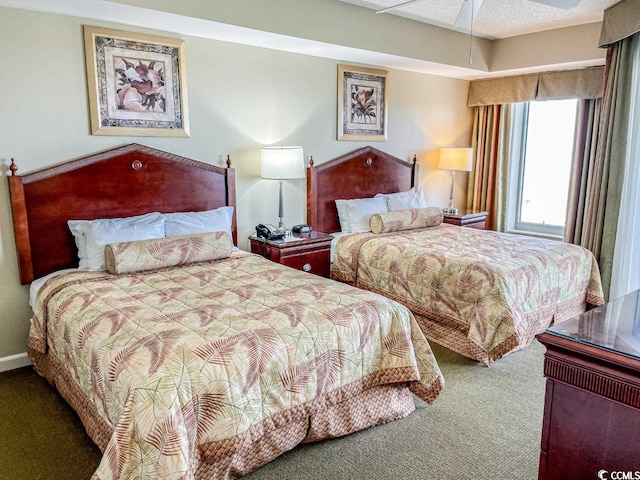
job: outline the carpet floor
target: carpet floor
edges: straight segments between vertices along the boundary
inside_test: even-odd
[[[433,349],[445,379],[445,388],[434,404],[429,405],[416,398],[416,411],[406,418],[340,438],[299,447],[244,477],[248,480],[359,480],[420,479],[493,480],[497,479],[530,480],[537,478],[545,383],[543,372],[544,347],[535,340],[528,348],[504,357],[489,368],[434,344]],[[0,480],[88,480],[102,458],[100,452],[87,436],[79,419],[52,387],[29,366],[0,374]]]

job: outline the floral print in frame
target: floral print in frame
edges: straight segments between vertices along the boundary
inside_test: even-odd
[[[189,136],[187,106],[185,58],[183,40],[88,26],[84,26],[84,34],[92,135],[150,136]]]
[[[365,141],[387,141],[387,71],[341,65],[338,65],[338,127],[337,140]]]

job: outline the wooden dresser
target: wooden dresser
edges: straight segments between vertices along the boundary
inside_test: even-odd
[[[546,346],[544,373],[547,379],[539,471],[539,479],[610,479],[617,478],[640,479],[640,291],[636,291],[576,317],[549,328],[536,338]]]

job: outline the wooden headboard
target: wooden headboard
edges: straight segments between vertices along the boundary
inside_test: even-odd
[[[13,220],[21,283],[27,284],[40,277],[56,270],[78,266],[76,245],[67,225],[67,220],[127,217],[156,211],[163,213],[207,210],[227,205],[234,207],[232,230],[234,245],[237,241],[235,173],[233,168],[222,168],[137,144],[124,146],[71,161],[21,176],[15,163],[11,164],[12,175],[8,177]]]
[[[369,146],[344,155],[317,166],[311,164],[307,169],[307,222],[314,230],[327,233],[339,232],[340,228],[335,203],[336,199],[370,198],[379,193],[391,193],[408,190],[417,185],[418,175],[418,167],[415,155],[412,164]]]

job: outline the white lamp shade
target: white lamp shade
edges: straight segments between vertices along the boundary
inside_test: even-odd
[[[275,179],[280,180],[305,178],[303,147],[295,146],[280,146],[278,147],[263,147],[261,150],[261,177],[267,179]]]
[[[438,168],[442,169],[464,171],[472,171],[472,156],[473,148],[441,148]]]

